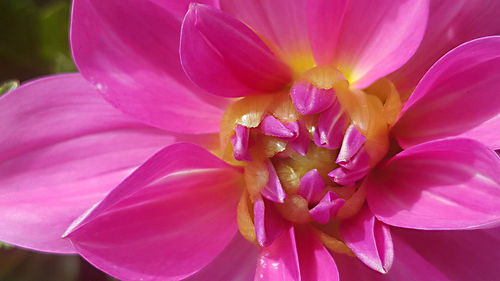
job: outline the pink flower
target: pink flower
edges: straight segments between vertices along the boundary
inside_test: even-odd
[[[500,2],[491,0],[447,1],[220,0],[188,5],[188,1],[74,0],[71,31],[72,53],[81,73],[47,77],[26,84],[0,98],[0,186],[0,240],[30,249],[56,253],[78,253],[104,272],[125,280],[252,280],[359,280],[497,280],[497,269],[500,215],[500,161],[497,153],[500,105],[500,37],[492,36],[500,31]]]

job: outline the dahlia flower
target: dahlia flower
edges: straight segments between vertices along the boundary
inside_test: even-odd
[[[492,36],[500,32],[500,2],[483,0],[468,1],[256,0],[184,1],[74,0],[72,15],[71,40],[73,55],[80,73],[46,77],[23,85],[0,98],[0,184],[0,240],[28,249],[56,253],[78,253],[101,270],[123,280],[484,280],[497,280],[500,209],[500,159],[495,150],[499,149],[500,77],[500,36]]]

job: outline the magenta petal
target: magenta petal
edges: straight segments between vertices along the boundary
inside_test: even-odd
[[[430,2],[428,27],[421,44],[414,56],[402,67],[389,76],[392,82],[393,81],[401,92],[412,90],[429,68],[442,56],[457,46],[465,42],[481,37],[500,34],[500,2],[496,0],[441,0]]]
[[[485,122],[498,117],[500,113],[500,100],[498,93],[500,86],[500,36],[478,39],[464,44],[451,51],[436,63],[426,74],[422,79],[401,112],[400,116],[392,131],[398,140],[401,146],[406,147],[427,141],[466,133]],[[482,130],[480,135],[470,136],[479,141],[487,141],[492,138],[497,138],[500,123],[497,121],[490,124],[486,130]]]
[[[299,126],[297,122],[283,123],[273,116],[271,115],[266,115],[263,119],[259,125],[258,129],[267,135],[276,137],[287,141],[296,139],[299,133]]]
[[[349,0],[329,1],[331,0],[310,0],[307,5],[308,25],[308,32],[311,46],[317,65],[329,65],[333,64],[335,56],[335,50],[338,44],[338,39],[343,20],[348,6]]]
[[[367,138],[362,134],[359,131],[354,125],[350,125],[346,131],[342,143],[342,145],[335,163],[342,165],[348,165],[347,163],[361,150]]]
[[[261,246],[266,247],[270,245],[285,231],[288,224],[282,217],[280,213],[275,209],[274,203],[270,202],[263,198],[256,198],[254,205],[254,220],[256,236],[258,242]]]
[[[0,98],[0,181],[0,240],[23,247],[44,251],[64,253],[75,252],[69,241],[60,239],[66,228],[84,211],[102,199],[112,188],[149,157],[164,146],[174,142],[174,137],[129,118],[104,101],[96,90],[79,74],[68,74],[44,78],[25,84]]]
[[[300,271],[294,230],[293,226],[288,228],[283,233],[271,246],[262,248],[257,261],[257,267],[254,281],[277,281],[300,280]]]
[[[298,112],[303,115],[310,115],[319,113],[325,110],[332,105],[335,99],[335,89],[322,89],[317,87],[313,84],[305,81],[299,81],[292,86],[290,94],[293,102]]]
[[[266,161],[265,164],[267,168],[268,174],[268,182],[260,192],[262,196],[274,202],[279,203],[283,203],[287,195],[282,186],[275,169],[273,165],[270,161]]]
[[[500,160],[497,154],[480,143],[469,139],[449,139],[425,143],[411,147],[396,155],[384,166],[367,180],[368,187],[367,200],[371,210],[379,220],[391,225],[408,228],[425,229],[469,229],[489,226],[500,222],[500,188]]]
[[[314,208],[310,210],[310,214],[313,219],[320,223],[324,224],[328,223],[332,219],[333,219],[338,211],[344,204],[345,200],[338,197],[334,192],[328,191],[320,201]]]
[[[244,126],[238,125],[237,125],[235,129],[235,135],[231,138],[231,142],[233,146],[233,154],[235,159],[241,161],[251,161],[251,157],[249,153],[249,137],[250,129]]]
[[[450,279],[454,281],[487,280],[498,280],[498,260],[500,260],[500,251],[497,249],[500,244],[500,228],[479,230],[455,231],[420,231],[394,228],[392,233],[394,238],[403,240],[423,257],[428,263],[432,264]],[[399,251],[398,247],[395,251]],[[399,259],[399,255],[395,258]]]
[[[308,37],[307,22],[307,0],[275,0],[271,1],[265,0],[220,0],[221,9],[231,15],[240,20],[252,28],[258,34],[267,39],[269,43],[276,47],[280,57],[282,57],[292,65],[294,64],[293,60],[302,59],[303,61],[310,62],[312,68],[313,59]]]
[[[237,232],[234,237],[227,247],[207,266],[195,274],[184,280],[187,281],[196,281],[219,280],[252,280],[255,274],[257,255],[258,257],[258,247],[246,240]]]
[[[237,20],[212,7],[204,5],[192,5],[185,17],[182,26],[180,52],[182,65],[187,75],[200,87],[216,95],[231,97],[247,96],[251,94],[272,92],[282,89],[291,79],[290,69],[277,58],[257,35],[249,28]]]
[[[343,72],[355,88],[365,88],[378,79],[394,71],[404,64],[416,51],[423,37],[426,27],[428,15],[429,1],[402,1],[383,0],[379,1],[349,1],[347,9],[343,20],[338,42],[336,48],[335,65]]]
[[[75,61],[82,75],[98,89],[106,100],[122,111],[148,124],[170,131],[182,133],[210,133],[218,131],[223,112],[222,107],[226,104],[225,100],[205,93],[191,82],[184,74],[180,64],[178,52],[181,20],[174,12],[167,10],[149,1],[117,0],[102,1],[98,0],[75,0],[73,6],[71,33],[71,44]],[[185,4],[184,0],[177,4]]]
[[[315,204],[321,200],[325,189],[325,184],[323,179],[317,169],[312,169],[303,176],[300,180],[300,184],[298,194],[307,200],[309,204]]]
[[[310,134],[306,126],[301,120],[297,121],[298,127],[298,134],[297,138],[288,142],[289,145],[298,153],[304,156],[306,155],[309,147],[311,143]]]
[[[322,147],[330,149],[336,149],[340,147],[342,142],[343,138],[344,131],[347,124],[347,118],[338,100],[336,100],[328,109],[321,113],[318,123],[317,127],[314,133],[314,141],[316,145]]]
[[[392,264],[394,256],[393,244],[389,227],[376,219],[367,206],[365,205],[361,211],[355,217],[342,222],[340,228],[340,232],[345,242],[358,258],[369,267],[382,273],[387,273],[389,270]]]
[[[404,241],[395,235],[393,235],[395,254],[394,262],[391,268],[387,274],[382,274],[373,270],[358,260],[346,255],[335,254],[334,258],[339,270],[340,276],[340,280],[345,281],[358,281],[362,280],[377,281],[430,281],[455,281],[455,279],[449,279],[432,263],[428,261],[409,245]],[[455,263],[454,266],[469,268],[468,266],[458,266],[464,263]],[[425,246],[429,250],[434,252],[436,248]],[[479,271],[473,270],[477,274]],[[478,280],[476,279],[468,279],[471,280]]]
[[[227,164],[202,148],[192,144],[182,143],[172,145],[158,152],[117,187],[99,204],[76,221],[68,230],[66,235],[80,254],[100,269],[120,279],[135,280],[178,280],[191,275],[210,263],[230,242],[237,230],[235,213],[241,192],[238,185],[241,180],[241,172]]]
[[[296,242],[299,259],[301,280],[307,281],[311,280],[332,281],[339,281],[339,277],[337,267],[330,253],[316,237],[312,231],[308,228],[296,228]]]

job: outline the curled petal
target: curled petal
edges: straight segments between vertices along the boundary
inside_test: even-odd
[[[249,128],[245,127],[246,126],[237,125],[235,129],[235,135],[231,138],[231,142],[233,146],[233,154],[235,159],[239,161],[251,161],[251,157],[249,153]]]
[[[236,210],[241,191],[240,184],[242,175],[240,170],[228,165],[202,148],[192,144],[180,143],[169,146],[153,156],[117,187],[101,202],[73,223],[64,235],[69,239],[80,254],[100,269],[120,279],[135,280],[176,280],[188,277],[210,263],[230,242],[237,230],[236,219]]]
[[[187,75],[199,86],[216,95],[231,97],[246,96],[252,94],[273,92],[281,89],[291,80],[290,70],[275,56],[258,36],[249,28],[237,20],[210,6],[193,4],[184,19],[182,27],[180,49],[182,65]]]
[[[261,248],[257,262],[257,267],[254,280],[267,281],[277,281],[296,280],[300,280],[300,275],[299,258],[297,252],[297,247],[294,229],[293,227],[289,227],[283,232],[281,236],[277,239],[268,247]]]
[[[406,147],[427,141],[463,134],[492,119],[497,120],[500,113],[500,99],[497,92],[500,87],[500,36],[494,36],[475,40],[464,44],[451,51],[436,63],[426,74],[422,79],[403,109],[392,131],[402,147]],[[473,136],[478,141],[487,141],[497,135],[499,121],[493,121],[489,126],[490,133],[483,129],[481,134]]]
[[[321,114],[318,123],[317,127],[314,133],[314,141],[317,146],[326,148],[331,149],[336,149],[340,147],[342,142],[343,138],[344,131],[347,124],[347,117],[342,108],[341,104],[336,100],[330,107]]]
[[[500,207],[498,203],[500,196],[500,160],[498,154],[476,141],[468,139],[448,139],[420,144],[407,149],[393,157],[387,164],[369,178],[367,182],[368,187],[367,200],[371,210],[379,220],[391,225],[408,228],[449,230],[454,229],[471,229],[491,226],[500,222]]]
[[[300,180],[300,184],[298,194],[307,200],[309,204],[315,204],[321,200],[325,189],[325,184],[323,179],[317,169],[312,169],[303,176]]]
[[[296,227],[295,230],[297,250],[299,258],[301,280],[310,280],[339,281],[337,267],[330,253],[319,240],[310,228],[306,228]]]
[[[333,219],[339,210],[344,204],[346,200],[339,198],[334,192],[329,191],[325,195],[320,201],[314,208],[310,210],[310,214],[312,218],[318,222],[323,224],[327,223],[332,219]]]
[[[345,242],[358,258],[368,266],[373,269],[382,273],[387,273],[389,270],[392,264],[394,256],[393,244],[389,227],[376,219],[367,206],[365,205],[361,212],[353,218],[342,222],[340,229],[340,232]]]
[[[312,83],[305,81],[299,81],[293,85],[290,94],[294,104],[298,112],[303,115],[310,115],[319,113],[325,110],[331,106],[335,99],[335,93],[334,89],[323,89],[316,86]]]
[[[261,246],[266,247],[270,246],[283,232],[286,232],[286,228],[288,224],[281,216],[279,212],[275,209],[274,203],[268,201],[268,200],[259,197],[255,199],[254,208],[254,220],[256,236],[258,242]]]

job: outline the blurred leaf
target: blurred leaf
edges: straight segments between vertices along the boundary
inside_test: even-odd
[[[38,31],[40,43],[40,56],[51,63],[51,68],[54,73],[67,72],[71,72],[76,70],[70,53],[69,42],[70,3],[66,1],[67,2],[56,2],[44,8],[40,13],[39,18]]]
[[[18,87],[19,85],[19,81],[15,80],[10,80],[12,81],[8,81],[0,85],[0,95],[1,95]],[[1,247],[1,243],[0,241],[0,245]]]
[[[4,248],[8,248],[13,247],[11,245],[1,242],[0,243],[0,249]]]

